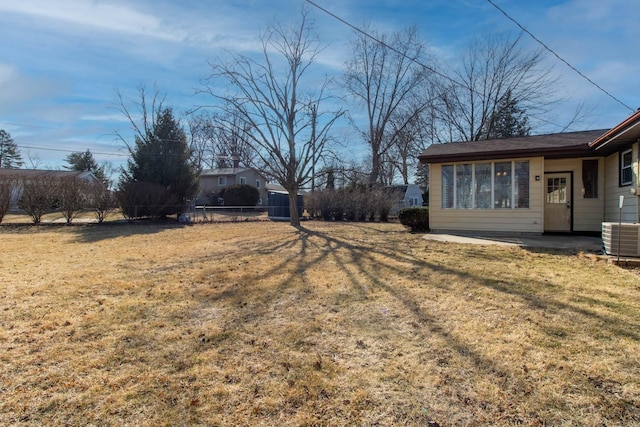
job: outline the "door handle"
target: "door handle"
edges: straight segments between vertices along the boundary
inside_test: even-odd
[[[571,208],[571,204],[569,203],[567,203],[566,206],[569,210]]]

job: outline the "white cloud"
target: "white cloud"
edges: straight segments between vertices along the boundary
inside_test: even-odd
[[[134,35],[143,35],[165,40],[181,41],[186,37],[185,33],[166,28],[162,19],[154,15],[138,11],[125,4],[117,4],[112,2],[81,0],[58,0],[54,3],[49,0],[16,1],[12,0],[0,0],[0,12],[17,14],[84,26],[97,30]]]
[[[0,63],[0,113],[12,113],[27,108],[27,104],[34,99],[48,97],[60,91],[62,85],[58,82],[45,78],[36,78],[22,74],[12,65]]]

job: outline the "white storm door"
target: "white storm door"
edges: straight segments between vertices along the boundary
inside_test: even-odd
[[[544,222],[544,232],[571,232],[571,199],[571,173],[558,173],[556,174],[545,174],[545,199]]]

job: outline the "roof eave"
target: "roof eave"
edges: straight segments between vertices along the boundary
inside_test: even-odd
[[[420,163],[441,163],[450,162],[471,161],[503,159],[533,157],[556,158],[587,157],[595,155],[586,145],[580,146],[549,148],[544,150],[536,149],[513,150],[509,151],[493,152],[466,153],[433,155],[423,155],[419,156]]]

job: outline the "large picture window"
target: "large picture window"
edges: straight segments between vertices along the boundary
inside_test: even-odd
[[[441,183],[442,187],[441,204],[442,208],[469,209],[502,209],[529,208],[529,202],[530,172],[529,161],[519,161],[513,162],[507,162],[443,165],[441,169]]]

